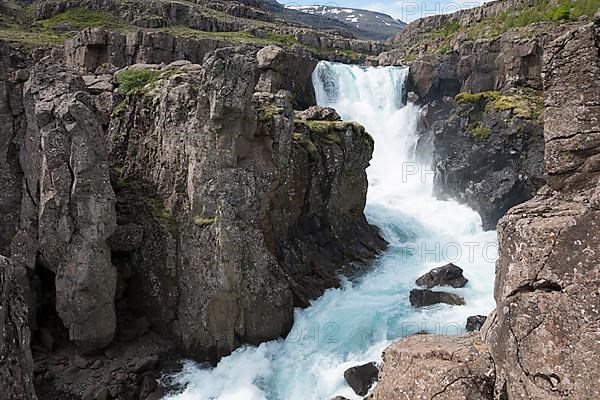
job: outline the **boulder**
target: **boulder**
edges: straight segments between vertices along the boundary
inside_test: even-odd
[[[489,400],[493,398],[495,370],[493,362],[484,345],[476,334],[458,337],[434,335],[412,335],[395,343],[384,350],[379,382],[373,391],[373,400],[396,400],[400,399],[421,400],[454,400],[458,399],[481,400]]]
[[[377,381],[379,372],[375,362],[371,362],[365,364],[349,368],[344,373],[344,378],[349,385],[358,395],[362,396],[366,395],[368,391],[375,381]]]
[[[311,106],[306,110],[296,113],[296,118],[303,120],[309,120],[332,121],[340,121],[341,118],[334,108],[327,107],[315,106]]]
[[[487,318],[486,316],[480,315],[476,315],[474,316],[468,316],[466,324],[465,329],[467,332],[471,332],[476,330],[480,330],[481,328],[484,324]]]
[[[420,277],[415,281],[417,285],[429,289],[438,286],[450,286],[456,288],[464,287],[468,281],[463,275],[463,270],[452,263],[450,263],[443,266],[435,268]]]
[[[411,305],[415,307],[424,307],[433,305],[443,303],[451,305],[464,305],[465,303],[464,299],[458,295],[453,293],[437,291],[432,291],[428,289],[413,289],[410,293],[410,297],[409,297]]]

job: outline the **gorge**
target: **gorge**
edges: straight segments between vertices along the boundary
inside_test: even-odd
[[[218,399],[598,399],[600,299],[598,288],[600,153],[600,17],[597,0],[498,0],[473,9],[418,19],[386,41],[360,40],[339,21],[331,27],[318,15],[303,16],[270,0],[101,0],[8,1],[0,3],[0,356],[0,393],[7,399],[159,400]]]

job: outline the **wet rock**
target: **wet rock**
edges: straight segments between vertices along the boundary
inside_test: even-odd
[[[349,385],[358,395],[362,396],[366,395],[369,389],[378,378],[378,369],[374,362],[373,362],[349,368],[344,373],[344,378]]]
[[[418,285],[429,289],[438,286],[450,286],[456,288],[464,287],[468,281],[463,275],[463,270],[459,267],[451,263],[450,263],[443,266],[435,268],[418,278],[415,282]]]
[[[55,344],[54,338],[50,330],[45,328],[41,328],[38,332],[38,336],[42,345],[44,349],[50,352],[52,352],[54,348],[54,344]]]
[[[424,307],[442,303],[452,305],[464,305],[465,303],[464,299],[458,295],[453,293],[437,291],[433,291],[426,289],[414,289],[411,290],[409,299],[412,306],[417,307]]]
[[[486,316],[480,315],[477,315],[473,316],[469,316],[467,319],[466,326],[465,328],[467,332],[471,332],[476,330],[480,330],[481,328],[484,324],[487,318]]]

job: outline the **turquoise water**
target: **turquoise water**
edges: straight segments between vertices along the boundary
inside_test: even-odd
[[[444,334],[462,333],[467,316],[477,314],[487,314],[494,306],[492,294],[496,248],[496,232],[482,232],[480,219],[475,212],[454,202],[432,199],[432,175],[429,169],[430,160],[417,158],[414,153],[418,107],[401,104],[407,70],[400,68],[365,68],[321,61],[312,76],[319,104],[334,107],[345,120],[354,120],[363,124],[375,139],[374,157],[368,170],[369,184],[366,213],[370,222],[378,226],[390,244],[389,249],[375,261],[371,271],[356,281],[344,281],[341,288],[329,290],[307,308],[295,310],[295,324],[288,338],[268,342],[256,347],[243,347],[226,357],[214,368],[206,368],[191,362],[186,363],[182,372],[171,379],[187,388],[183,392],[166,396],[170,400],[199,400],[203,399],[240,400],[278,399],[293,400],[327,399],[339,395],[352,399],[359,399],[345,383],[343,373],[346,368],[368,361],[380,361],[382,351],[392,340],[423,330]],[[432,268],[451,261],[463,268],[470,283],[463,289],[443,289],[455,292],[466,298],[467,306],[440,305],[422,309],[413,309],[407,299],[416,277]]]

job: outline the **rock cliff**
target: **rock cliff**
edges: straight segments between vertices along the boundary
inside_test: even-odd
[[[212,362],[245,343],[256,344],[287,334],[292,324],[294,307],[303,307],[329,287],[338,286],[340,274],[353,274],[387,245],[364,215],[367,182],[365,170],[373,153],[373,140],[359,124],[342,122],[334,111],[312,107],[315,96],[309,79],[317,61],[306,51],[247,43],[236,46],[225,40],[184,37],[161,32],[119,33],[103,29],[87,29],[65,44],[21,63],[18,52],[9,46],[0,46],[3,62],[0,68],[0,122],[6,135],[0,144],[0,179],[4,186],[0,210],[2,266],[2,357],[13,361],[0,369],[2,385],[12,375],[10,394],[14,399],[34,399],[33,381],[44,399],[54,396],[119,396],[123,390],[138,399],[157,394],[154,377],[145,388],[135,375],[147,372],[123,359],[153,349],[152,369],[174,342],[179,353]],[[82,382],[97,381],[101,365],[124,372],[102,386],[86,386]],[[29,339],[37,365],[35,378]]]
[[[448,342],[447,346],[459,346],[473,336],[451,338],[431,336],[427,339],[411,338],[396,344],[386,351],[381,382],[375,391],[374,398],[395,398],[397,394],[420,392],[417,386],[435,389],[427,398],[457,398],[513,399],[596,398],[600,393],[598,371],[593,367],[600,356],[597,347],[600,299],[598,295],[598,255],[600,251],[599,223],[600,219],[598,202],[600,182],[598,108],[600,92],[597,77],[600,72],[600,17],[593,22],[570,30],[547,45],[544,50],[543,73],[545,108],[544,121],[545,166],[548,176],[547,185],[532,199],[511,209],[498,223],[500,255],[496,268],[495,297],[497,306],[481,329],[482,342],[476,348],[485,357],[491,357],[493,374],[486,368],[479,368],[478,357],[470,357],[464,367],[466,373],[438,390],[439,380],[435,375],[447,370],[445,365],[438,362],[439,355],[420,362],[429,373],[406,371],[400,360],[423,359],[422,353],[435,352],[440,343]],[[425,343],[424,349],[414,350],[411,342]],[[487,382],[488,386],[484,391],[472,382]]]

